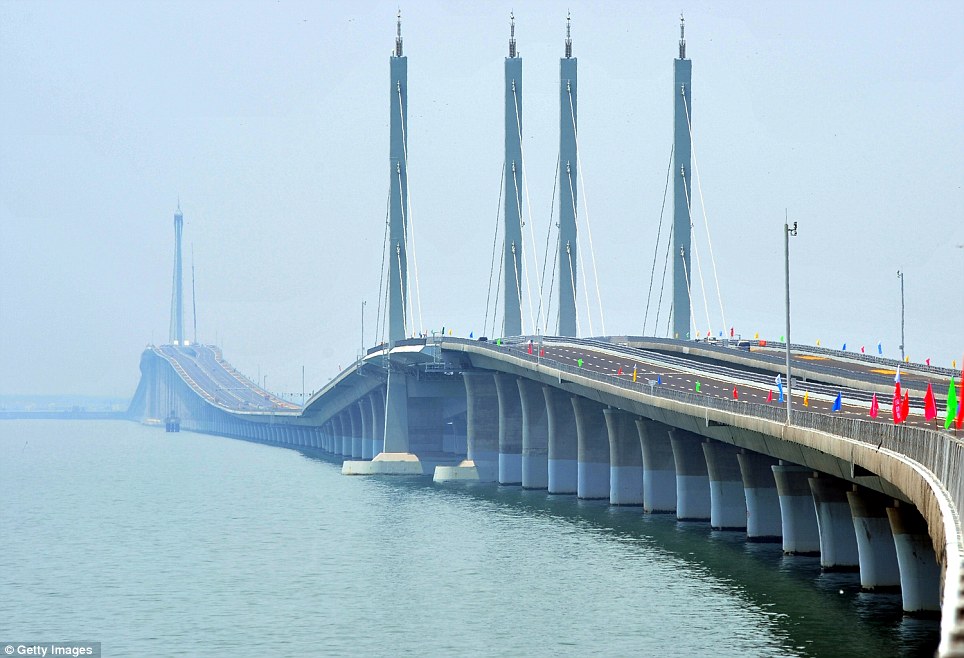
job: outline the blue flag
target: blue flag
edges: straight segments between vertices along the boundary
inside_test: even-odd
[[[882,355],[882,346],[881,342],[878,342],[877,348],[878,350],[878,354],[881,355]]]
[[[846,351],[847,349],[846,343],[844,343],[842,349],[842,351]]]
[[[842,401],[840,392],[839,391],[833,405],[832,411],[836,412],[841,410]]]
[[[776,377],[775,381],[778,387],[779,393],[779,397],[778,402],[784,402],[784,393],[782,383],[782,379],[779,373]]]
[[[657,384],[660,385],[661,383],[661,375],[658,375]]]
[[[473,338],[474,338],[474,332],[470,332],[470,336],[468,337]]]

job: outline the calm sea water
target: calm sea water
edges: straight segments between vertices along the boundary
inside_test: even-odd
[[[339,464],[302,452],[192,433],[171,434],[125,422],[0,421],[0,640],[101,640],[105,656],[275,656],[333,655],[624,656],[881,656],[931,654],[937,644],[938,622],[902,619],[899,596],[861,594],[856,575],[821,575],[816,558],[784,558],[778,545],[747,544],[740,533],[713,532],[704,524],[678,524],[672,517],[499,486],[440,486],[423,479],[342,477]]]

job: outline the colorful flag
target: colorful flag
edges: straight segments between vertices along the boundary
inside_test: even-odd
[[[501,338],[498,338],[496,342],[497,345],[499,346],[503,345],[502,344]]]
[[[901,404],[901,422],[904,422],[909,416],[909,392],[905,392],[904,397]]]
[[[577,365],[581,368],[583,365],[583,359],[581,358],[580,357],[577,361]]]
[[[846,351],[847,350],[847,346],[845,342],[844,344],[843,342],[842,351]]]
[[[470,331],[469,339],[470,338],[474,338],[474,331]]]
[[[768,392],[767,402],[770,403],[773,401],[773,392],[771,388]]]
[[[632,375],[632,381],[635,383],[637,380],[637,369],[635,365],[634,368]]]
[[[809,393],[810,392],[806,391],[803,400],[803,405],[807,407],[809,406]]]
[[[533,350],[532,341],[530,340],[528,344],[528,354],[531,355],[533,354]]]
[[[863,346],[861,346],[861,353],[864,354],[865,352],[865,347]]]
[[[877,354],[882,355],[882,343],[880,342],[879,341],[877,346],[878,352],[879,353]]]
[[[945,430],[950,428],[955,419],[958,409],[958,402],[956,394],[956,387],[953,376],[950,381],[947,398],[947,404],[945,424]]]
[[[545,357],[545,350],[544,348],[540,348],[539,352],[539,356],[541,357]]]
[[[937,416],[937,411],[936,402],[932,388],[932,386],[929,382],[928,384],[924,399],[924,414],[925,420],[935,419]]]
[[[895,425],[900,424],[901,420],[901,397],[898,383],[896,386],[892,402],[892,411],[893,421]]]
[[[695,391],[699,393],[701,388],[701,384],[699,380],[696,380],[695,385]]]
[[[964,366],[962,366],[961,389],[961,400],[959,401],[955,427],[959,430],[964,426]]]
[[[900,380],[901,382],[900,375],[900,364],[898,364],[894,380],[899,386]]]
[[[928,358],[924,360],[927,366],[930,366],[930,358]]]
[[[754,339],[759,339],[759,332],[756,332],[754,336]]]
[[[782,379],[779,373],[776,377],[775,381],[778,387],[779,391],[779,402],[782,403],[784,402],[784,393],[782,383]]]
[[[730,332],[730,336],[731,338],[735,336],[735,332],[734,327],[731,327]]]
[[[871,418],[876,419],[878,415],[879,411],[879,405],[876,393],[874,393],[872,397],[871,405],[869,414]]]
[[[822,344],[821,343],[820,339],[817,339],[816,343],[816,347],[817,345],[818,347]]]
[[[833,404],[832,411],[836,412],[841,410],[842,404],[842,397],[839,391],[838,394]]]
[[[623,374],[623,371],[621,367],[619,367],[617,371],[617,375],[620,376]]]
[[[657,382],[658,385],[661,385],[661,375],[658,375]]]
[[[732,393],[733,399],[739,399],[737,387],[735,386],[734,385]]]

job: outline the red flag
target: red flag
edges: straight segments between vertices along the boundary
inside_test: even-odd
[[[623,371],[621,367],[619,367],[617,373],[617,375],[622,375],[623,373]]]
[[[735,385],[732,392],[733,399],[738,399],[739,396],[738,395],[737,387]]]
[[[892,403],[892,411],[893,421],[895,425],[899,424],[901,421],[901,406],[900,385],[897,383]]]
[[[931,383],[928,383],[927,390],[924,399],[924,412],[925,420],[935,419],[937,416],[937,411],[936,402]]]
[[[958,402],[958,412],[955,421],[955,426],[959,431],[964,425],[964,366],[962,366],[961,393]]]
[[[924,361],[926,361],[926,365],[929,366],[930,366],[930,358],[928,358]]]
[[[542,348],[540,348],[539,355],[541,357],[545,357],[545,350]]]
[[[735,333],[734,332],[734,327],[731,327],[730,332],[730,337],[734,337]]]
[[[771,388],[768,392],[767,402],[770,403],[773,401],[773,392]]]
[[[879,411],[879,406],[876,393],[874,393],[872,398],[870,410],[869,414],[871,418],[877,418]]]
[[[901,422],[905,422],[909,415],[909,392],[905,392],[903,400],[901,404]]]
[[[532,343],[533,342],[529,341],[528,346],[528,353],[530,356],[533,352],[533,348]]]
[[[861,352],[862,354],[865,353],[865,347],[863,346],[861,346]]]

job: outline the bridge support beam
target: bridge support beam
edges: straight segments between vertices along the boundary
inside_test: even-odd
[[[519,388],[517,383],[518,379],[513,375],[498,373],[494,375],[499,407],[499,476],[498,480],[500,484],[522,485],[522,463],[523,419]]]
[[[784,553],[790,555],[820,555],[820,540],[812,492],[809,485],[809,479],[812,474],[812,470],[793,464],[782,463],[772,467],[779,500],[782,525],[783,549]]]
[[[673,427],[670,431],[671,443],[676,471],[677,497],[677,519],[683,521],[709,521],[711,510],[709,479],[705,456],[702,449],[702,437],[692,432]]]
[[[370,394],[371,401],[373,436],[373,441],[372,450],[373,458],[384,451],[385,421],[385,410],[384,389],[378,388]]]
[[[367,396],[360,399],[357,404],[361,423],[361,458],[365,460],[370,460],[373,458],[372,417],[372,412],[370,398]]]
[[[352,450],[351,423],[350,416],[345,410],[339,414],[338,418],[340,422],[340,447],[338,454],[346,458],[350,459]]]
[[[809,478],[816,514],[820,540],[821,568],[825,571],[855,571],[859,569],[859,560],[853,520],[847,498],[849,485],[840,479],[824,475]]]
[[[548,438],[548,493],[553,494],[576,494],[578,487],[578,444],[574,413],[570,393],[544,384],[543,391],[547,412]]]
[[[900,571],[896,554],[895,543],[886,511],[888,506],[893,502],[891,498],[867,489],[856,487],[846,494],[850,506],[856,537],[858,552],[861,588],[868,591],[895,590],[900,586]]]
[[[493,373],[481,371],[467,371],[462,374],[466,392],[467,446],[466,459],[456,466],[435,466],[434,481],[439,482],[466,480],[493,482],[498,481],[499,469],[499,400]]]
[[[717,441],[709,440],[703,443],[702,447],[706,461],[709,478],[711,505],[710,522],[712,528],[718,530],[745,530],[747,525],[747,515],[746,498],[738,460],[739,449],[730,444]]]
[[[782,527],[780,505],[774,474],[772,468],[777,464],[777,460],[765,455],[754,452],[742,451],[737,456],[745,494],[746,508],[747,540],[753,542],[780,542],[782,537]]]
[[[362,443],[363,445],[362,428],[361,411],[357,403],[352,405],[346,410],[350,420],[351,434],[351,458],[354,460],[360,460],[363,456]]]
[[[577,440],[577,496],[582,499],[608,499],[610,495],[610,471],[608,437],[603,411],[604,407],[598,402],[579,396],[572,396],[572,403],[576,420]]]
[[[940,602],[940,569],[927,528],[927,523],[916,508],[900,504],[886,509],[895,543],[897,558],[900,570],[900,581],[903,611],[907,613],[920,614],[939,613],[941,609]],[[956,587],[958,583],[949,583],[944,586]]]
[[[610,483],[610,503],[614,505],[643,506],[643,464],[638,432],[635,425],[635,416],[625,411],[614,409],[605,409],[604,413],[609,443]]]
[[[643,467],[643,510],[650,513],[676,513],[676,479],[675,462],[669,435],[669,427],[662,423],[648,419],[636,419],[637,432],[639,437]]]
[[[541,384],[525,378],[518,378],[518,385],[522,408],[522,487],[528,489],[548,489],[548,430],[547,407]]]

